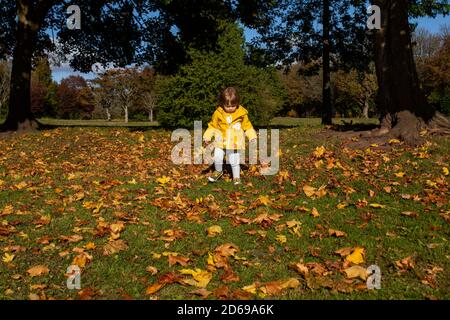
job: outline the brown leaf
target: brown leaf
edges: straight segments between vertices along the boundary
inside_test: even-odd
[[[335,253],[341,256],[342,257],[348,256],[348,255],[352,253],[353,249],[353,247],[345,247],[335,251],[334,253]]]
[[[227,243],[220,246],[215,249],[215,252],[224,257],[234,256],[239,250],[239,248],[235,245],[231,243]]]
[[[225,271],[225,272],[220,278],[223,282],[227,283],[234,282],[239,282],[240,280],[239,276],[235,274],[233,270],[231,268],[227,268]]]
[[[201,289],[194,290],[189,293],[200,296],[203,299],[207,299],[212,293],[212,292],[207,290],[204,288],[199,288]]]
[[[213,291],[213,295],[218,299],[229,299],[230,291],[228,287],[229,286],[223,286],[219,287]]]
[[[168,255],[168,258],[169,266],[173,266],[173,265],[178,263],[179,264],[182,266],[187,266],[187,265],[190,260],[190,258],[178,256],[170,255]]]
[[[76,235],[66,236],[60,236],[60,239],[64,241],[67,241],[71,243],[75,243],[79,242],[83,240],[83,237],[80,235],[74,234]]]
[[[27,273],[32,277],[44,275],[49,273],[49,269],[46,266],[42,265],[37,265],[27,270]]]
[[[104,247],[103,255],[108,256],[124,250],[128,249],[128,246],[124,240],[114,240],[116,241],[111,241],[107,244]]]
[[[347,236],[347,234],[345,232],[337,230],[331,229],[329,229],[328,232],[330,236],[343,237]]]

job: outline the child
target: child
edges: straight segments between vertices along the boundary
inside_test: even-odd
[[[214,161],[215,171],[208,179],[211,183],[219,180],[223,174],[223,158],[225,153],[232,168],[233,181],[234,185],[240,185],[240,155],[239,151],[245,149],[245,142],[244,133],[250,141],[255,141],[257,136],[256,132],[249,120],[247,110],[239,104],[240,100],[237,90],[232,87],[228,87],[220,94],[220,104],[214,113],[203,138],[206,144],[210,143],[213,136],[215,137]]]

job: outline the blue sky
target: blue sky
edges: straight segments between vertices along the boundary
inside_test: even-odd
[[[450,17],[437,16],[439,17],[433,18],[426,17],[414,20],[413,22],[417,22],[419,27],[426,29],[432,33],[438,33],[441,25],[450,23]],[[95,77],[95,74],[92,73],[86,74],[75,72],[67,67],[61,67],[59,68],[53,68],[53,79],[59,83],[62,79],[71,75],[81,75],[87,79],[91,79]],[[251,38],[255,36],[255,32],[251,30],[245,30],[245,37],[248,42]]]

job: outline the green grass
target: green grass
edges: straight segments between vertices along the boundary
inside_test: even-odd
[[[289,172],[289,178],[282,182],[279,175],[263,177],[256,172],[243,171],[243,185],[236,187],[224,179],[211,185],[201,173],[208,165],[173,165],[170,160],[171,149],[170,132],[161,129],[131,132],[125,128],[59,128],[30,133],[0,141],[0,245],[2,260],[7,253],[16,255],[11,262],[0,261],[0,299],[28,299],[32,293],[44,298],[64,299],[81,297],[76,290],[67,290],[65,272],[84,245],[93,242],[95,249],[83,250],[93,258],[82,270],[82,288],[94,291],[93,299],[148,299],[146,288],[157,282],[161,275],[183,269],[206,269],[208,254],[221,245],[231,243],[239,248],[238,256],[247,260],[229,259],[230,266],[239,278],[237,282],[224,283],[220,278],[225,271],[217,269],[206,289],[212,291],[226,284],[230,293],[252,284],[295,278],[299,280],[298,288],[282,290],[268,299],[450,299],[450,278],[449,221],[443,218],[449,215],[448,177],[443,174],[442,167],[448,167],[450,142],[446,137],[433,139],[426,151],[398,145],[386,152],[372,146],[370,153],[365,150],[350,151],[342,148],[338,140],[321,141],[315,135],[321,127],[317,119],[296,119],[299,126],[280,130],[281,173]],[[338,290],[337,284],[345,280],[343,258],[333,252],[344,247],[364,247],[366,252],[363,267],[375,264],[382,268],[381,290],[356,290],[357,284],[364,284],[363,280],[355,280],[347,286],[353,291]],[[292,263],[317,262],[329,272],[324,276],[334,285],[311,288],[305,277],[288,267]],[[104,246],[109,243],[110,233],[100,234],[96,229],[100,221],[110,224],[122,221],[125,227],[120,236],[128,245],[128,249],[109,255],[104,255]],[[200,299],[189,292],[199,288],[172,282],[150,297],[168,299]],[[261,225],[256,223],[237,223],[236,217],[253,219],[263,213],[281,215],[278,221]],[[187,266],[169,265],[167,256],[155,257],[153,253],[175,252],[192,260]],[[305,184],[317,188],[326,184],[327,195],[319,198],[308,198],[303,191]],[[36,265],[46,265],[50,273],[34,277],[27,274],[27,270]],[[315,148],[323,145],[327,151],[323,165],[316,167]],[[292,220],[301,221],[300,237],[290,233],[285,223]],[[164,230],[180,230],[184,235],[171,241],[159,239],[165,236]],[[214,225],[221,225],[223,232],[215,237],[208,237],[205,229]],[[292,210],[296,207],[317,208],[320,216],[315,218],[308,212]],[[80,243],[62,241],[61,236],[82,235]],[[396,262],[411,256],[413,268],[401,267]],[[340,162],[343,168],[326,169],[327,160]],[[345,232],[345,237],[329,236],[329,228]],[[258,205],[257,198],[267,196],[272,201],[267,205]],[[274,123],[292,125],[294,119],[275,119]],[[51,217],[50,223],[41,225],[38,221],[42,215]],[[145,269],[149,266],[157,267],[158,273],[153,276]],[[279,235],[285,235],[288,242],[281,244],[275,239]],[[103,205],[97,210],[86,206],[89,202]],[[22,246],[24,251],[10,252],[10,246]],[[156,180],[162,177],[170,177],[169,183],[161,183]],[[344,209],[335,208],[342,201],[350,204]],[[416,212],[417,219],[401,212]],[[382,204],[384,208],[369,207],[373,203]],[[404,177],[395,177],[397,172],[405,172]],[[12,206],[12,212],[4,211],[8,205]],[[382,188],[391,187],[390,194]],[[356,192],[345,193],[352,187]]]

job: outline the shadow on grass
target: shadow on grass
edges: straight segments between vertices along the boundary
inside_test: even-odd
[[[353,121],[347,122],[343,120],[341,124],[333,124],[331,128],[332,130],[342,132],[352,131],[354,132],[363,131],[367,131],[375,129],[379,127],[379,124],[369,123],[353,123]]]

